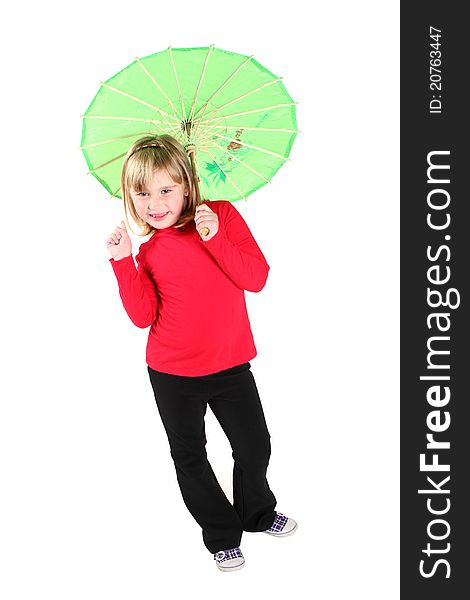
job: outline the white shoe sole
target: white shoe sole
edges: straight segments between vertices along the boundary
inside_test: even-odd
[[[240,564],[236,564],[232,566],[226,565],[228,566],[225,566],[217,564],[217,568],[218,567],[220,571],[224,571],[227,572],[239,570],[244,567],[245,561],[244,561]]]

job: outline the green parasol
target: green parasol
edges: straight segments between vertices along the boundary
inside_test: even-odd
[[[223,199],[233,201],[244,199],[269,181],[288,158],[297,130],[295,105],[280,79],[249,56],[221,50],[212,46],[199,48],[171,48],[136,60],[102,84],[84,115],[81,146],[90,171],[113,196],[121,197],[120,178],[123,159],[131,145],[143,135],[169,134],[181,142],[190,156],[193,170],[205,199]]]

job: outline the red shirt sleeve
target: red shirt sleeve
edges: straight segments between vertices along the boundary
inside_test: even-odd
[[[217,212],[219,219],[219,229],[215,236],[206,242],[201,237],[200,240],[229,278],[240,288],[248,291],[259,292],[265,285],[270,267],[252,235],[246,223],[236,208],[228,201],[221,201]]]
[[[135,325],[141,328],[145,328],[151,325],[156,318],[158,302],[158,296],[155,285],[150,273],[141,263],[139,254],[135,257],[138,265],[137,269],[134,262],[132,254],[120,260],[109,259],[112,266],[118,282],[120,296],[128,316]]]

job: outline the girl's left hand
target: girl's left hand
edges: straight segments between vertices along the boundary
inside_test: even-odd
[[[211,210],[207,204],[200,204],[196,209],[195,216],[195,220],[196,228],[198,232],[205,227],[209,228],[209,233],[205,236],[200,234],[202,241],[208,241],[214,237],[218,231],[219,227],[219,222],[217,214]]]

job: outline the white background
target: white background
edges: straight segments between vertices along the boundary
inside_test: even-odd
[[[399,597],[398,379],[399,59],[399,2],[293,1],[281,6],[245,1],[209,2],[102,2],[14,4],[3,23],[2,47],[2,358],[0,434],[1,472],[0,595],[7,600],[46,597],[50,600],[154,599],[164,591],[169,598],[197,598],[310,597],[322,600],[352,598],[389,600]],[[146,369],[145,348],[148,331],[136,328],[123,311],[105,240],[123,216],[122,206],[89,174],[80,147],[82,116],[102,82],[134,60],[167,48],[211,45],[251,56],[278,76],[296,102],[299,130],[288,163],[246,202],[236,202],[271,266],[268,282],[260,294],[245,294],[259,356],[251,362],[273,443],[267,481],[278,499],[277,509],[299,521],[297,534],[282,540],[263,534],[244,533],[241,546],[247,565],[233,574],[220,573],[202,541],[201,529],[184,506]],[[231,447],[209,409],[206,420],[209,461],[231,499]],[[133,237],[135,255],[142,240]],[[205,319],[206,307],[194,307]]]

